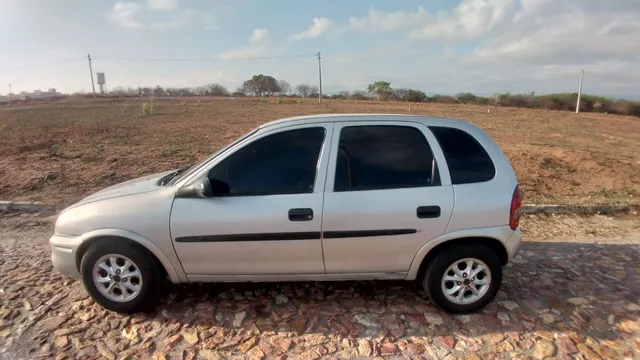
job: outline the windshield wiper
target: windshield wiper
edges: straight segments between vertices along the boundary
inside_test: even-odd
[[[191,167],[189,166],[182,168],[166,175],[159,180],[157,184],[159,185],[157,186],[164,186],[168,184],[177,176],[183,173],[188,170]]]

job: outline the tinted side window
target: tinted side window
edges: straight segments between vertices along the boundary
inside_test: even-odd
[[[435,185],[439,184],[435,168],[435,162],[430,148],[422,133],[416,128],[404,126],[354,126],[342,128],[340,135],[338,155],[337,159],[334,192],[418,187]]]
[[[473,136],[462,130],[444,127],[430,127],[442,149],[450,171],[452,184],[461,184],[483,182],[493,179],[495,175],[495,167],[490,157],[482,146]]]
[[[230,195],[264,195],[309,193],[313,192],[318,160],[325,135],[325,129],[321,127],[285,131],[264,137],[249,144],[232,154],[217,165],[209,173],[210,179],[216,179],[226,182],[230,188]]]

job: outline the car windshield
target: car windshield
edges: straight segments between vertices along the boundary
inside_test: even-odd
[[[206,164],[224,152],[228,149],[234,146],[242,141],[252,135],[259,130],[259,127],[250,131],[244,135],[234,141],[204,160],[197,164],[189,168],[183,170],[175,175],[171,180],[166,183],[166,185],[170,186],[175,184],[185,178],[189,176],[202,168]]]

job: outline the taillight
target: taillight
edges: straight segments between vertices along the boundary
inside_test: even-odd
[[[512,198],[511,202],[510,215],[510,228],[515,231],[519,225],[520,216],[521,216],[522,195],[518,185],[516,186]]]

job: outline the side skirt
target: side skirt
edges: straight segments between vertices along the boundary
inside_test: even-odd
[[[271,275],[235,275],[231,274],[227,275],[188,275],[187,277],[189,282],[284,282],[307,281],[346,281],[369,280],[404,280],[407,276],[407,272],[399,272],[395,273],[368,273],[346,274],[325,274],[279,275],[275,274]]]

